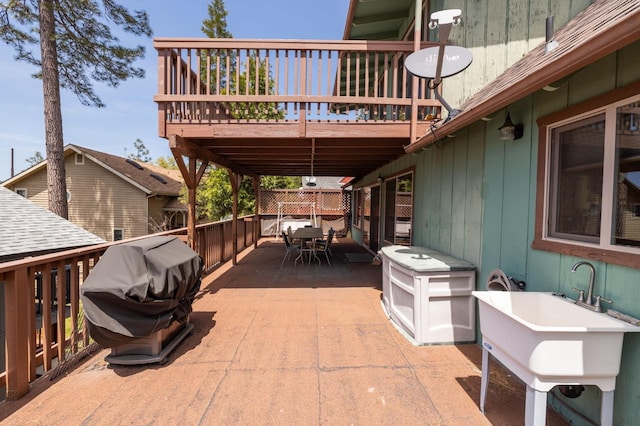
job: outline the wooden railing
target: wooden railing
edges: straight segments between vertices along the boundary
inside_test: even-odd
[[[30,383],[39,375],[51,371],[55,364],[70,358],[89,345],[89,337],[81,314],[80,287],[102,255],[109,247],[124,242],[119,241],[15,261],[0,264],[0,282],[4,283],[5,303],[3,307],[6,331],[6,370],[0,373],[0,387],[5,386],[7,399],[16,399],[28,393]],[[230,220],[196,226],[195,249],[204,260],[204,274],[209,273],[232,257],[233,246]],[[254,243],[254,228],[259,223],[238,218],[238,251]],[[187,235],[185,228],[153,235]]]
[[[158,93],[155,97],[159,110],[160,136],[167,123],[203,123],[215,121],[255,119],[284,120],[351,120],[382,121],[411,120],[412,102],[417,106],[414,121],[440,117],[440,103],[435,99],[431,90],[408,73],[403,65],[407,56],[414,51],[413,42],[393,41],[334,41],[203,39],[174,39],[160,38],[153,41],[158,53]],[[413,100],[413,84],[420,85]],[[422,48],[433,46],[433,43],[422,43]]]

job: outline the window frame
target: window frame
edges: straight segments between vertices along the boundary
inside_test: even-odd
[[[411,226],[409,231],[408,244],[401,244],[402,245],[412,245],[413,229],[413,224],[414,220],[413,216],[414,210],[414,198],[415,176],[414,169],[411,168],[385,178],[384,183],[384,191],[381,193],[384,198],[383,222],[383,241],[387,244],[400,244],[397,233],[394,225],[393,234],[393,240],[389,240],[387,234],[389,230],[387,228],[389,216],[391,216],[389,211],[390,207],[393,207],[393,223],[397,225],[397,205],[389,206],[387,200],[388,191],[391,185],[393,185],[394,200],[398,198],[397,187],[398,179],[408,176],[411,176],[411,191],[410,195],[411,199],[411,211],[410,224]]]
[[[361,188],[358,188],[353,191],[354,197],[352,223],[353,226],[359,229],[361,225],[362,207],[362,196],[363,192]]]
[[[124,229],[122,228],[113,228],[112,237],[114,242],[116,241],[120,241],[124,240]],[[120,232],[122,238],[116,239],[116,232]]]
[[[631,102],[640,96],[640,81],[617,89],[538,119],[538,153],[534,239],[531,248],[636,268],[640,268],[640,248],[618,245],[614,245],[611,238],[614,216],[613,210],[615,158],[615,134],[616,108],[626,103]],[[551,133],[553,129],[594,115],[605,113],[605,150],[603,160],[603,181],[601,231],[599,242],[593,243],[550,236],[548,219],[550,212],[549,200],[552,170],[551,169]]]
[[[28,189],[26,188],[15,188],[15,193],[27,199],[28,199]]]

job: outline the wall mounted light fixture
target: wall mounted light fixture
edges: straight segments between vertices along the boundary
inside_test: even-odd
[[[516,125],[511,121],[509,112],[507,113],[505,121],[503,125],[498,129],[500,133],[500,140],[508,140],[513,141],[522,138],[523,134],[523,125],[521,124]]]

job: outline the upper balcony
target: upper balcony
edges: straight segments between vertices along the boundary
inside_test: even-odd
[[[414,51],[413,41],[354,41],[195,39],[173,39],[159,38],[153,43],[158,52],[158,93],[154,99],[158,106],[159,135],[169,139],[176,136],[207,150],[223,165],[261,175],[276,175],[361,176],[404,154],[404,147],[428,130],[430,124],[441,117],[441,105],[424,82],[410,75],[403,66],[406,57]],[[422,43],[422,48],[433,46],[433,43]],[[286,153],[286,162],[278,161]]]

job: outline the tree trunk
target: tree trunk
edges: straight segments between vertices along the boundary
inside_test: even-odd
[[[68,212],[64,155],[64,147],[58,65],[57,49],[55,36],[54,5],[52,0],[39,0],[40,38],[43,88],[47,168],[47,183],[49,206],[49,210],[68,220]]]

